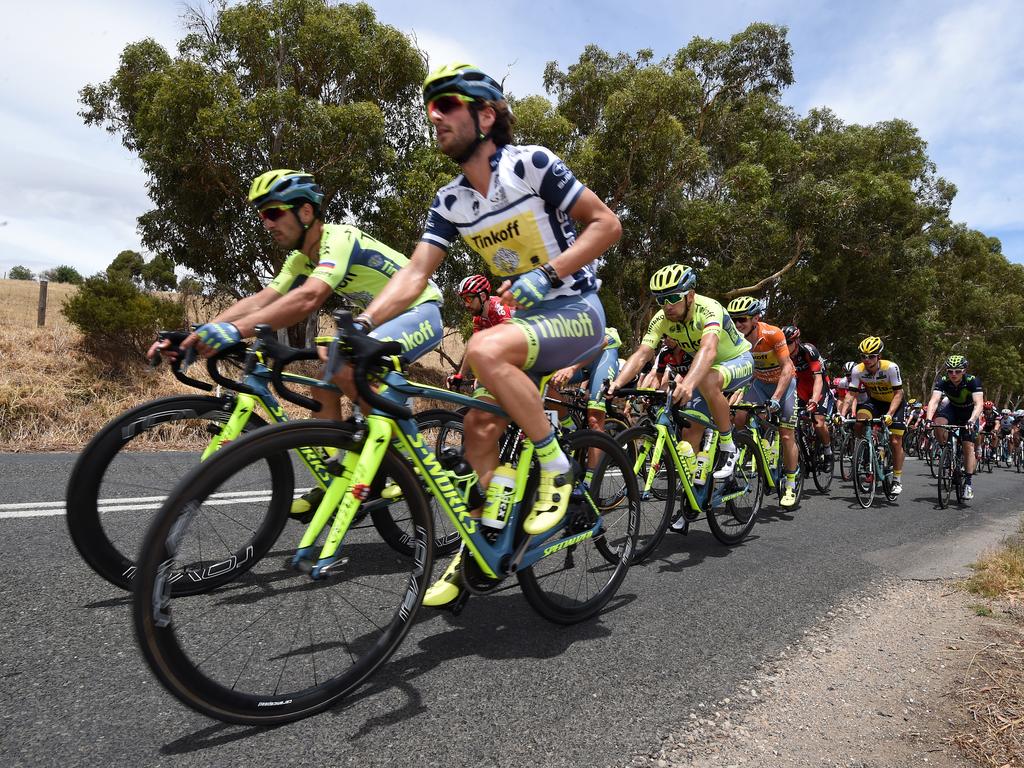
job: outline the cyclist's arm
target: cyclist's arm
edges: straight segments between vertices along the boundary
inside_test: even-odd
[[[888,416],[892,417],[895,414],[903,400],[904,394],[903,395],[902,385],[898,388],[894,388],[893,397],[889,405]]]
[[[937,409],[943,393],[938,390],[933,390],[931,397],[926,410],[926,418],[930,421],[932,420]]]
[[[571,246],[550,262],[560,277],[571,275],[600,256],[619,240],[622,230],[621,224],[617,216],[592,190],[585,188],[569,211],[570,216],[584,228]]]
[[[446,254],[444,250],[425,241],[420,241],[416,246],[408,263],[400,269],[368,306],[364,314],[369,317],[374,324],[378,326],[404,312],[427,286],[428,281],[440,265]]]
[[[298,288],[283,295],[277,294],[278,299],[232,321],[243,338],[254,335],[256,324],[265,323],[276,329],[290,326],[304,319],[321,307],[333,291],[330,285],[312,276]]]
[[[970,421],[973,423],[979,423],[982,411],[983,411],[984,397],[983,391],[973,392],[972,394],[974,406]]]
[[[654,356],[657,350],[641,342],[636,351],[627,359],[610,387],[610,391],[617,389],[634,378],[648,361],[649,362]]]
[[[795,366],[789,354],[787,346],[784,346],[776,352],[781,365],[780,374],[775,391],[772,398],[781,402],[785,395],[789,385],[796,373]]]

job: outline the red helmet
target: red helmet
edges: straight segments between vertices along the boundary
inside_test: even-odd
[[[986,400],[983,404],[983,410],[993,410],[995,406],[994,402],[990,400]]]
[[[462,280],[458,287],[458,292],[459,296],[474,295],[482,292],[490,294],[491,290],[491,283],[484,275],[476,274],[467,277]]]

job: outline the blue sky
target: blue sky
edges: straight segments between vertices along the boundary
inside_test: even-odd
[[[505,79],[507,88],[518,96],[542,92],[541,74],[547,60],[571,65],[587,43],[595,43],[612,52],[652,48],[658,58],[675,52],[694,36],[726,38],[757,20],[789,26],[796,82],[783,99],[802,114],[814,106],[829,106],[848,122],[870,123],[899,116],[917,125],[940,172],[960,189],[953,207],[953,217],[1002,240],[1005,255],[1024,264],[1024,140],[1024,59],[1018,48],[1024,37],[1024,8],[1015,0],[983,2],[799,2],[792,0],[693,2],[689,0],[614,2],[529,2],[523,0],[415,3],[379,0],[371,3],[381,20],[414,35],[435,64],[454,59],[469,60]],[[126,44],[151,35],[171,50],[182,34],[180,16],[185,4],[168,0],[22,3],[6,11],[0,35],[0,136],[6,149],[0,169],[0,276],[17,263],[37,271],[66,262],[88,275],[104,268],[120,250],[139,247],[135,219],[150,207],[139,162],[101,129],[85,127],[78,116],[77,90],[110,77]]]

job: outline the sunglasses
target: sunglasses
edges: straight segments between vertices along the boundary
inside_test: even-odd
[[[880,358],[878,354],[868,354],[866,355],[862,355],[862,359],[867,360]]]
[[[664,306],[681,302],[685,299],[686,294],[682,293],[672,293],[670,294],[656,295],[655,300],[660,306]]]
[[[754,319],[750,316],[732,316],[733,323],[744,323],[752,321]]]
[[[961,374],[961,375],[965,373],[965,369],[959,368],[949,368],[951,369],[947,369],[947,372],[951,374]]]
[[[447,115],[461,108],[463,104],[473,103],[474,99],[460,94],[447,94],[438,97],[428,102],[426,106],[428,115],[432,113]]]
[[[267,208],[259,211],[260,220],[267,220],[273,222],[278,220],[285,215],[285,212],[294,208],[294,206],[282,206]]]

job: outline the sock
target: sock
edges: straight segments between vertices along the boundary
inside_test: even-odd
[[[824,446],[824,455],[830,457],[834,454],[832,452],[832,448],[831,444],[827,444],[829,445]]]
[[[722,433],[719,440],[719,448],[724,451],[731,452],[736,452],[735,444],[734,444],[731,430],[728,432]]]
[[[564,428],[569,429],[573,428],[574,423],[571,417],[567,415],[559,421]]]
[[[562,451],[555,438],[555,433],[553,429],[546,438],[534,444],[536,454],[542,471],[558,473],[563,473],[570,469],[569,461]]]
[[[966,485],[971,486],[972,482],[973,473],[966,473],[965,471],[965,475]]]
[[[788,471],[785,475],[785,480],[787,488],[795,489],[797,484],[796,480],[797,472],[788,473]]]
[[[584,481],[588,487],[591,485],[593,479],[594,473],[593,469],[588,468],[585,473]]]

